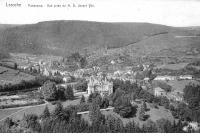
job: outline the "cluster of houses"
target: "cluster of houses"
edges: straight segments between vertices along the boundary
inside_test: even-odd
[[[167,92],[163,89],[160,87],[155,87],[154,90],[154,95],[158,97],[163,96],[168,98],[169,100],[178,101],[182,102],[183,100],[183,92],[179,92],[175,91],[171,92]]]
[[[156,96],[165,96],[176,101],[181,101],[183,100],[182,93],[178,92],[168,93],[163,89],[160,87],[156,87],[152,88],[152,87],[149,82],[149,77],[144,73],[146,73],[151,70],[152,70],[150,65],[140,65],[122,70],[118,70],[112,73],[106,73],[106,76],[102,76],[102,74],[99,67],[96,67],[84,69],[79,69],[75,71],[71,72],[60,70],[55,69],[51,68],[51,63],[45,62],[43,60],[27,66],[21,66],[21,69],[38,72],[46,76],[54,76],[59,75],[63,77],[63,81],[66,83],[70,82],[72,77],[86,79],[88,82],[88,94],[90,94],[97,91],[102,95],[109,94],[111,94],[113,90],[113,83],[109,81],[112,79],[117,79],[125,81],[129,81],[132,83],[139,83],[140,86],[145,89],[149,88],[153,89],[154,94]],[[171,76],[165,75],[163,76],[158,76],[153,79],[156,81],[161,81],[180,80],[191,80],[193,79],[192,75]],[[112,62],[110,63],[115,64],[113,60]]]

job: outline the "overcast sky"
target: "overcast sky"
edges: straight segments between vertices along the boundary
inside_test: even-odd
[[[173,26],[180,26],[178,27],[187,26],[200,26],[200,1],[196,0],[0,0],[0,23],[5,24],[23,24],[36,23],[40,21],[59,20],[87,20],[91,21],[112,22],[145,22],[161,24]],[[81,3],[85,4],[90,3],[95,5],[95,8],[89,8],[91,9],[86,8],[80,9],[82,8],[45,8],[47,7],[39,8],[28,8],[26,4],[42,4],[47,5],[44,3],[55,4],[63,4],[74,3],[76,4]],[[11,8],[5,6],[6,2],[9,3],[21,3],[23,7],[19,8]]]

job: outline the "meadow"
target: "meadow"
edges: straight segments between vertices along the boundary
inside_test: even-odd
[[[6,67],[0,66],[0,85],[11,84],[17,84],[21,82],[23,80],[27,81],[32,80],[35,78],[34,76],[21,72],[18,70],[11,69]]]

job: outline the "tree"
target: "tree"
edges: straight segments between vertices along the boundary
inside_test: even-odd
[[[139,114],[139,119],[142,121],[146,120],[145,119],[145,110],[144,105],[141,105],[140,111]]]
[[[119,132],[123,129],[123,125],[122,121],[118,118],[113,117],[115,116],[109,115],[106,117],[106,121],[105,122],[109,132],[113,133],[118,132]]]
[[[53,116],[59,116],[59,115],[63,110],[63,106],[59,101],[56,105],[56,106],[53,112]]]
[[[61,86],[58,86],[57,92],[57,96],[59,100],[63,101],[66,100],[65,92],[65,88]]]
[[[143,102],[143,107],[145,111],[149,110],[147,108],[146,102]]]
[[[46,81],[42,87],[42,92],[45,99],[49,101],[52,101],[57,99],[57,91],[55,82],[47,81],[47,83]]]
[[[101,108],[107,108],[109,105],[109,101],[108,97],[103,97],[101,105]]]
[[[57,122],[61,122],[62,121],[67,122],[69,119],[69,112],[64,110],[63,107],[63,106],[59,101],[56,105],[56,106],[52,114],[53,114],[52,117],[53,115],[53,120],[55,120]]]
[[[80,102],[80,104],[82,104],[86,102],[85,99],[84,95],[82,95]]]
[[[87,101],[88,103],[92,103],[93,100],[97,98],[95,97],[100,97],[97,99],[101,99],[99,98],[101,97],[99,93],[91,93],[88,98]]]
[[[74,94],[72,86],[69,86],[69,84],[65,90],[64,95],[65,93],[65,98],[68,100],[73,100],[74,98]]]
[[[89,117],[92,123],[95,127],[97,127],[105,121],[105,119],[103,115],[101,114],[99,105],[97,103],[96,98],[95,101],[94,99],[89,107]]]
[[[48,107],[49,106],[46,106],[43,112],[40,117],[43,121],[44,120],[50,117],[50,113]]]
[[[21,126],[27,129],[29,129],[33,131],[34,132],[40,132],[41,128],[41,127],[38,121],[38,116],[34,114],[26,114],[28,115],[24,115],[24,116],[20,124],[21,124]]]
[[[117,98],[114,104],[114,112],[118,113],[121,116],[125,118],[132,117],[137,112],[136,107],[133,107],[127,97],[120,96],[122,97]]]
[[[2,125],[2,127],[0,131],[0,132],[4,133],[4,132],[8,133],[6,132],[10,133],[9,132],[11,128],[14,124],[13,120],[10,118],[6,118]]]
[[[17,63],[14,63],[14,69],[17,69],[18,67]]]
[[[172,133],[173,131],[172,125],[170,121],[162,118],[162,119],[157,120],[156,122],[158,126],[158,131],[161,133]]]

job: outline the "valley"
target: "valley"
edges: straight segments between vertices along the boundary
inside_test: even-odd
[[[200,127],[198,125],[200,121],[199,113],[200,97],[199,93],[200,79],[200,29],[175,27],[145,23],[106,23],[83,21],[47,21],[34,24],[9,26],[0,26],[0,64],[0,118],[1,124],[8,120],[16,124],[11,126],[14,129],[19,128],[24,131],[33,130],[29,127],[24,127],[20,124],[25,119],[34,117],[36,123],[42,126],[50,121],[56,126],[55,121],[64,127],[75,130],[80,130],[70,127],[71,122],[77,126],[84,124],[81,128],[87,127],[86,131],[90,130],[94,131],[95,123],[99,126],[110,125],[110,121],[114,122],[119,127],[105,127],[99,130],[114,128],[123,131],[133,128],[139,132],[145,130],[155,130],[155,133],[159,133],[160,127],[160,123],[167,125],[169,132],[179,131],[181,133],[192,130],[198,131]],[[44,117],[45,111],[51,111],[50,115]],[[197,123],[195,127],[188,128],[192,124]]]

